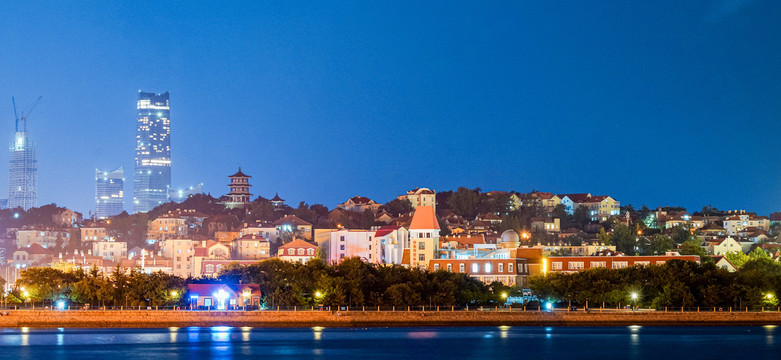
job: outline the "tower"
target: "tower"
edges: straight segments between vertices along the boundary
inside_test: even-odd
[[[229,176],[230,180],[230,184],[229,185],[230,191],[227,195],[228,199],[225,203],[226,208],[242,208],[250,202],[250,197],[253,195],[249,193],[249,188],[252,186],[247,182],[251,176],[244,174],[239,166],[238,172]]]
[[[102,171],[96,169],[95,206],[95,215],[98,219],[102,219],[119,214],[123,211],[124,203],[124,173],[123,166],[113,171]]]
[[[15,99],[14,102],[14,110],[16,117],[15,133],[14,138],[9,147],[9,184],[8,207],[12,209],[18,207],[26,210],[37,206],[38,176],[37,175],[37,146],[30,138],[27,128],[27,117],[40,99],[40,96],[26,113],[22,113],[20,118],[16,113]],[[20,129],[20,121],[22,126]]]
[[[168,189],[171,183],[170,134],[169,92],[160,94],[139,92],[137,104],[137,127],[135,157],[133,209],[134,212],[145,212],[168,201]]]

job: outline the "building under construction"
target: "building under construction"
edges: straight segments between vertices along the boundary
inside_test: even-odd
[[[26,113],[16,117],[16,129],[14,139],[10,144],[9,165],[9,185],[8,208],[12,209],[20,207],[26,211],[31,208],[37,206],[38,178],[37,167],[37,146],[30,138],[26,125],[28,116],[34,106],[34,104]],[[14,110],[16,116],[16,108],[14,102]]]

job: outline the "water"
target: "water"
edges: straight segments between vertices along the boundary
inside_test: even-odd
[[[124,329],[0,329],[0,359],[107,359],[111,360],[134,359],[223,359],[257,357],[296,359],[388,359],[401,360],[410,358],[427,359],[637,359],[713,359],[736,357],[748,359],[777,358],[781,349],[781,329],[774,326],[754,327],[631,327],[458,327],[404,328],[242,328],[222,327],[200,328]]]

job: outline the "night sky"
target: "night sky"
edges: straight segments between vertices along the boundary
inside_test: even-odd
[[[609,193],[624,204],[656,206],[680,205],[696,211],[708,203],[721,209],[747,209],[764,214],[781,209],[781,172],[778,167],[781,106],[781,2],[774,0],[686,1],[620,1],[589,2],[511,1],[421,1],[215,2],[209,5],[147,1],[75,3],[13,1],[0,3],[0,99],[1,141],[11,142],[13,134],[12,95],[21,110],[43,95],[27,127],[39,145],[39,205],[53,202],[85,213],[94,208],[94,169],[126,168],[126,209],[131,209],[137,92],[171,92],[172,174],[174,187],[205,183],[205,191],[217,197],[227,192],[228,177],[239,166],[252,176],[253,194],[271,198],[276,191],[294,207],[301,200],[333,206],[357,194],[382,202],[417,186],[448,190],[463,186],[495,190]],[[7,165],[0,172],[0,197],[7,197]],[[0,160],[6,165],[9,153],[3,150]]]

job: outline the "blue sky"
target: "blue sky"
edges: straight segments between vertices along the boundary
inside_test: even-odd
[[[781,173],[776,165],[781,101],[781,3],[773,0],[694,2],[660,1],[648,2],[606,1],[597,2],[461,1],[218,2],[194,5],[190,2],[96,2],[92,3],[34,2],[1,3],[0,112],[8,142],[13,137],[12,95],[21,109],[43,96],[28,125],[39,146],[39,204],[54,203],[87,213],[94,204],[94,169],[126,167],[126,194],[131,197],[137,90],[171,93],[173,183],[176,187],[205,182],[205,190],[215,196],[227,193],[227,177],[239,167],[252,176],[253,194],[271,197],[277,191],[293,205],[302,200],[332,206],[356,194],[384,202],[416,185],[446,190],[464,186],[495,190],[610,193],[624,204],[681,205],[695,210],[704,205],[769,213],[781,209]],[[0,189],[7,189],[7,170],[1,170]]]

